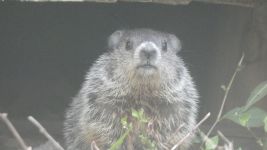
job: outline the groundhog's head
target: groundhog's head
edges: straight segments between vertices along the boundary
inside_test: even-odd
[[[123,69],[122,72],[130,74],[131,76],[148,77],[163,75],[167,76],[170,74],[176,74],[177,62],[178,58],[177,53],[181,49],[181,45],[179,39],[175,35],[167,33],[157,31],[149,29],[135,29],[131,30],[120,30],[116,31],[109,37],[108,44],[109,48],[114,55],[119,61],[116,63]]]

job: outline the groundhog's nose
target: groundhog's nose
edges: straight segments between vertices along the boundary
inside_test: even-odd
[[[152,60],[156,58],[156,50],[154,49],[143,49],[140,51],[140,55],[141,59],[146,60]]]

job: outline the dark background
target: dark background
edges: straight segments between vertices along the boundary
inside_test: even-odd
[[[128,3],[109,4],[91,3],[14,3],[0,3],[0,112],[8,112],[11,119],[21,125],[28,115],[32,115],[49,127],[60,140],[61,137],[61,126],[64,116],[64,112],[71,100],[79,90],[85,74],[91,65],[106,49],[106,41],[108,36],[117,29],[147,27],[176,34],[182,40],[183,48],[180,54],[184,59],[196,83],[200,93],[200,113],[199,118],[203,117],[207,112],[211,112],[213,119],[217,115],[223,95],[220,86],[228,82],[241,56],[242,51],[248,51],[254,54],[261,50],[254,49],[258,39],[249,37],[251,32],[254,10],[250,8],[200,3],[192,3],[187,6],[173,6],[154,4]],[[250,91],[259,83],[267,79],[266,55],[259,61],[254,57],[250,59],[249,54],[246,58],[247,66],[240,74],[235,82],[226,105],[226,111],[245,103]],[[230,124],[224,131],[235,137],[236,133],[232,133],[236,126]],[[26,122],[25,128],[20,131],[26,136],[28,126]],[[263,109],[267,109],[266,101],[259,104]],[[4,127],[0,125],[0,133],[6,133]],[[247,136],[246,132],[242,130],[241,135]],[[57,121],[55,129],[51,124]],[[211,124],[212,119],[205,123]],[[254,46],[252,48],[245,45]],[[250,44],[251,40],[255,42]]]
[[[174,33],[182,40],[183,46],[182,54],[193,75],[196,79],[197,85],[206,85],[200,81],[203,77],[208,76],[210,71],[208,65],[212,61],[208,59],[214,51],[211,47],[213,46],[216,40],[216,28],[219,24],[219,15],[223,8],[218,5],[210,5],[174,6],[135,4],[130,3],[116,4],[98,4],[90,3],[84,4],[80,3],[30,4],[13,3],[9,4],[2,3],[0,11],[1,27],[0,42],[1,85],[0,83],[1,106],[3,110],[8,112],[15,117],[24,117],[30,114],[40,117],[44,117],[47,113],[51,114],[62,114],[67,105],[79,89],[84,76],[89,67],[106,48],[106,39],[112,32],[118,29],[145,27],[161,30]],[[18,108],[14,111],[14,107]]]

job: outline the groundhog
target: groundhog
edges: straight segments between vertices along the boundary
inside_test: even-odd
[[[73,100],[66,112],[66,119],[64,125],[64,134],[67,150],[90,150],[92,141],[102,150],[108,149],[125,131],[121,123],[122,116],[127,115],[130,119],[129,111],[142,109],[144,113],[150,120],[148,124],[152,125],[153,134],[149,135],[149,138],[156,143],[156,149],[169,149],[189,132],[192,130],[196,123],[197,109],[198,93],[190,75],[183,61],[177,53],[181,50],[181,45],[180,41],[175,35],[150,29],[132,29],[130,30],[119,30],[114,32],[108,39],[108,51],[99,57],[87,73],[85,80],[80,91]],[[131,138],[127,138],[120,148],[124,150],[129,149],[135,149],[139,150],[144,149],[138,137],[138,131],[134,130],[131,135]],[[193,135],[181,144],[178,148],[182,150],[188,149],[192,141]]]

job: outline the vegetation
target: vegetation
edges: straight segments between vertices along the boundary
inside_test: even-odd
[[[264,81],[254,88],[247,99],[245,103],[240,106],[238,106],[227,112],[223,113],[224,106],[227,101],[228,95],[234,82],[237,75],[243,68],[242,61],[243,63],[244,56],[242,56],[240,60],[232,77],[227,85],[222,85],[221,88],[225,92],[219,112],[215,121],[212,125],[207,133],[203,132],[199,127],[209,116],[209,113],[199,122],[191,132],[179,141],[173,146],[171,150],[177,149],[182,142],[188,137],[195,132],[198,131],[198,136],[194,139],[195,146],[200,147],[197,149],[206,150],[213,150],[217,149],[230,150],[242,150],[242,148],[237,145],[234,145],[232,141],[225,137],[223,133],[219,131],[211,137],[210,136],[216,125],[225,120],[229,120],[243,128],[247,129],[248,133],[252,135],[255,139],[255,141],[263,150],[267,150],[267,112],[260,108],[255,106],[255,104],[262,100],[267,94],[267,81]],[[124,133],[111,145],[109,150],[118,150],[122,145],[130,136],[132,133],[137,134],[137,136],[143,145],[147,150],[157,150],[156,146],[158,141],[155,141],[149,138],[151,134],[149,131],[151,118],[148,118],[145,114],[143,109],[137,110],[132,109],[130,116],[123,116],[121,119],[121,123]],[[6,113],[0,113],[0,119],[2,119],[14,136],[23,150],[30,150],[33,149],[29,146],[27,146],[15,128],[9,120]],[[63,149],[48,133],[40,124],[39,122],[32,117],[29,117],[29,121],[31,121],[50,142],[57,150],[61,150]],[[263,137],[259,137],[254,133],[253,128],[261,128],[265,132]],[[100,150],[94,140],[91,145],[93,150]],[[136,126],[138,126],[138,131],[136,131]]]
[[[219,131],[217,131],[217,134],[209,138],[209,136],[217,124],[225,120],[230,120],[234,123],[240,125],[240,127],[246,128],[248,132],[255,138],[255,143],[256,141],[263,150],[267,150],[267,112],[260,108],[255,106],[256,103],[262,100],[267,94],[267,81],[262,82],[257,86],[255,88],[250,94],[245,104],[241,106],[236,107],[233,109],[223,114],[223,110],[230,91],[233,83],[237,75],[242,69],[244,67],[242,64],[244,58],[244,54],[240,60],[233,75],[230,80],[227,86],[222,84],[221,88],[225,92],[219,112],[215,121],[208,132],[205,133],[199,129],[199,134],[201,138],[196,137],[195,142],[197,145],[198,143],[201,150],[214,150],[218,148],[221,148],[225,150],[242,150],[242,147],[234,146],[232,142],[227,138]],[[123,142],[129,135],[132,130],[132,122],[127,122],[127,117],[123,117],[121,122],[125,129],[125,133],[112,145],[110,150],[114,150],[118,149]],[[148,150],[156,150],[155,143],[157,142],[149,140],[146,130],[142,127],[139,137]],[[143,126],[148,123],[149,118],[144,116],[144,112],[141,108],[141,110],[132,110],[132,115],[136,120],[138,122]],[[259,137],[253,132],[252,128],[263,128],[265,132],[265,137]],[[221,147],[219,143],[224,143]],[[220,142],[221,139],[224,142]]]

